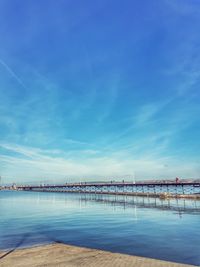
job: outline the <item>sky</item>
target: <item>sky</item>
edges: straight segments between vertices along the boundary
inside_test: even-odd
[[[3,182],[28,183],[46,181],[56,182],[65,181],[122,180],[169,179],[177,177],[186,178],[200,178],[200,33],[200,0],[114,0],[72,0],[45,0],[41,1],[29,0],[0,0],[0,174]]]

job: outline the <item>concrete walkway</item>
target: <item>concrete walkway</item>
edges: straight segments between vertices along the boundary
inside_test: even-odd
[[[47,245],[24,249],[16,250],[6,255],[6,252],[0,252],[0,266],[3,267],[69,267],[133,267],[188,267],[193,265],[188,265],[180,264],[145,258],[133,256],[126,255],[117,253],[113,253],[99,250],[85,248],[72,246],[61,244],[51,244]]]

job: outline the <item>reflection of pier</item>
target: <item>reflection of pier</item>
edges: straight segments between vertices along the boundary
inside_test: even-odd
[[[85,193],[102,194],[125,195],[132,195],[154,197],[159,197],[164,198],[169,197],[200,198],[200,182],[150,182],[152,183],[142,182],[133,183],[127,182],[112,182],[108,183],[79,183],[56,185],[31,185],[17,186],[17,190],[35,191],[56,192],[66,192]]]
[[[136,208],[140,208],[164,210],[168,210],[179,213],[180,216],[183,213],[196,214],[200,214],[200,203],[199,201],[191,200],[180,199],[172,200],[173,199],[164,200],[156,198],[137,197],[133,196],[122,196],[100,195],[91,195],[85,194],[87,195],[81,195],[80,200],[82,204],[84,203],[91,202],[91,201],[113,206],[115,207],[120,206],[124,208],[124,209],[130,207]]]

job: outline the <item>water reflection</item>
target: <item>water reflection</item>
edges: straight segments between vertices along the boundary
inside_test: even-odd
[[[169,210],[175,212],[180,216],[185,213],[190,214],[200,214],[200,201],[198,200],[175,199],[164,199],[166,200],[155,198],[141,197],[125,196],[93,195],[84,195],[84,194],[79,197],[81,205],[85,204],[85,205],[89,202],[94,201],[92,202],[103,203],[112,206],[116,207],[120,206],[124,208],[124,209],[132,207],[135,208],[140,208],[164,210]]]
[[[131,208],[135,209],[139,208],[152,209],[156,209],[162,211],[171,211],[176,214],[180,217],[185,214],[193,214],[200,215],[200,200],[183,199],[179,198],[175,199],[163,199],[147,197],[135,196],[111,195],[94,194],[74,193],[49,193],[37,193],[37,203],[46,201],[56,205],[59,201],[63,203],[63,201],[69,206],[77,205],[77,201],[79,204],[79,208],[82,208],[88,205],[92,202],[109,206],[116,208],[121,208],[126,209]],[[58,195],[62,195],[62,197],[58,197]]]

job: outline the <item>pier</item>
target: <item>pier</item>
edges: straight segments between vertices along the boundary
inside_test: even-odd
[[[158,182],[126,182],[112,182],[104,183],[106,182],[96,183],[83,182],[79,183],[69,183],[53,185],[54,184],[34,185],[16,185],[16,190],[32,191],[47,192],[61,192],[99,194],[126,195],[130,195],[148,197],[171,198],[191,198],[200,199],[200,182],[170,182],[166,181]]]

